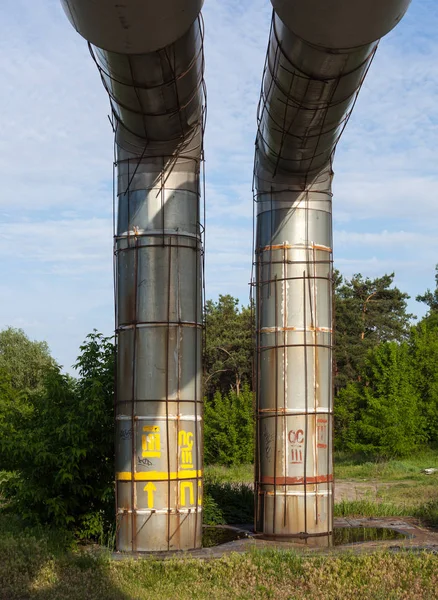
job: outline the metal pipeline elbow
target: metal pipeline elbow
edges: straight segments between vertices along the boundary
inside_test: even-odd
[[[353,48],[369,44],[380,39],[395,27],[402,18],[407,10],[411,0],[271,0],[274,10],[286,26],[297,36],[310,43],[324,48],[339,49]]]

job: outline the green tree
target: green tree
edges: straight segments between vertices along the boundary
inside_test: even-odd
[[[353,426],[355,441],[349,444],[351,449],[362,450],[369,453],[386,457],[407,455],[413,452],[426,441],[426,421],[421,412],[419,396],[415,388],[415,372],[412,365],[408,344],[404,343],[386,342],[373,349],[367,357],[361,383],[361,397],[356,406],[356,421]]]
[[[361,412],[364,408],[365,404],[363,390],[363,382],[350,382],[344,387],[340,389],[334,401],[334,444],[335,450],[342,450],[340,451],[351,450],[355,446],[357,439],[357,423],[361,417]]]
[[[31,421],[34,412],[32,404],[28,400],[26,393],[18,390],[12,385],[10,372],[3,368],[0,371],[0,470],[10,471],[15,467],[15,463],[11,458],[11,454],[17,444],[21,445],[25,443],[26,429],[26,424]]]
[[[240,394],[230,391],[223,396],[218,390],[211,399],[206,398],[204,408],[204,454],[206,462],[210,464],[215,464],[231,465],[252,462],[254,451],[254,423],[253,394],[248,385],[244,384]]]
[[[392,341],[400,342],[407,339],[410,328],[410,320],[413,316],[407,312],[407,302],[409,296],[393,286],[394,273],[374,279],[365,278],[360,274],[356,274],[349,280],[344,280],[338,271],[335,271],[334,278],[335,312],[335,354],[336,374],[335,381],[336,391],[345,386],[349,382],[358,380],[368,352],[383,342]]]
[[[238,395],[244,383],[251,384],[252,374],[253,342],[253,329],[252,312],[250,307],[239,307],[239,300],[229,295],[220,295],[217,303],[211,300],[207,301],[205,313],[206,337],[204,365],[205,373],[204,384],[207,395],[212,397],[217,389],[225,396],[229,390],[235,390]]]
[[[49,369],[54,366],[55,362],[51,356],[47,343],[43,341],[33,341],[28,338],[23,330],[10,327],[0,332],[0,368],[9,373],[11,385],[17,390],[29,392],[42,389],[44,379]]]
[[[433,292],[428,288],[424,294],[417,295],[416,300],[419,302],[425,303],[429,308],[429,313],[434,313],[438,312],[438,263],[435,268],[435,280],[436,286]]]
[[[61,373],[59,366],[52,366],[46,376],[44,390],[34,394],[26,401],[15,405],[7,393],[0,404],[0,462],[2,468],[14,471],[13,475],[1,484],[1,492],[10,502],[10,506],[30,521],[52,524],[75,531],[79,536],[92,536],[101,533],[103,526],[113,520],[114,474],[114,413],[113,408],[114,346],[111,340],[95,332],[87,338],[77,362],[80,377],[77,381]]]
[[[425,428],[429,442],[434,443],[438,443],[438,328],[436,320],[436,312],[422,320],[412,331],[410,343],[412,364],[415,372],[415,387],[420,399],[420,408],[426,422]]]
[[[434,291],[427,289],[425,293],[416,296],[416,300],[419,302],[425,303],[429,308],[428,312],[421,322],[427,324],[428,329],[438,329],[438,265],[436,265],[435,272],[435,280],[436,286]]]

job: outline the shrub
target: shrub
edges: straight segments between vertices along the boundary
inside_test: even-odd
[[[0,423],[5,435],[0,436],[0,467],[13,471],[12,475],[0,483],[1,494],[9,501],[9,507],[33,523],[47,523],[73,531],[81,537],[99,536],[113,518],[114,476],[114,421],[113,400],[114,346],[110,340],[95,332],[88,336],[77,362],[79,380],[62,374],[58,366],[53,366],[46,376],[44,390],[26,399],[20,398],[16,404],[2,394]]]
[[[371,352],[367,359],[363,389],[364,407],[360,419],[357,423],[357,437],[358,441],[353,449],[361,450],[387,457],[408,455],[424,443],[426,439],[425,430],[426,421],[421,414],[419,397],[414,385],[414,373],[410,360],[407,343],[399,344],[395,342],[389,342],[381,345]]]
[[[225,395],[217,391],[212,400],[206,398],[204,415],[205,455],[206,462],[212,464],[232,465],[253,462],[254,444],[253,394],[246,384],[240,394],[232,391]]]

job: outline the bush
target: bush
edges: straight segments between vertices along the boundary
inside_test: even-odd
[[[420,400],[414,385],[415,377],[410,360],[408,346],[404,343],[389,342],[381,345],[371,352],[367,359],[363,389],[364,407],[360,419],[357,423],[357,442],[352,449],[365,451],[385,457],[402,456],[409,455],[426,441],[425,429],[426,423],[425,418],[421,415]]]
[[[254,427],[253,404],[253,394],[246,384],[240,394],[232,391],[223,396],[218,390],[212,400],[205,398],[204,423],[204,454],[206,462],[210,464],[221,464],[227,466],[252,462],[254,458]]]
[[[429,443],[438,443],[438,372],[437,368],[438,360],[438,314],[434,313],[412,330],[410,347],[411,349],[411,357],[415,371],[415,386],[421,399],[421,409],[426,421],[426,431]]]
[[[361,413],[364,403],[362,385],[358,382],[349,382],[346,387],[341,389],[335,399],[334,404],[334,444],[335,450],[341,451],[353,447],[356,441],[356,437],[357,429],[356,425]]]
[[[114,346],[110,340],[94,331],[83,345],[76,366],[80,372],[78,380],[62,374],[57,366],[51,367],[46,377],[43,391],[28,397],[16,396],[17,402],[2,390],[0,405],[0,467],[12,471],[12,475],[0,482],[0,491],[9,502],[9,508],[33,523],[47,523],[61,528],[73,530],[79,537],[98,537],[113,519],[114,509],[114,421],[113,400],[114,378]]]
[[[211,525],[220,524],[244,524],[253,522],[254,516],[254,491],[252,485],[237,483],[223,482],[206,477],[204,484],[204,496],[207,500],[204,510],[203,520],[205,524]]]

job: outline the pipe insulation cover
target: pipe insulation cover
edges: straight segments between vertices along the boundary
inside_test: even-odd
[[[298,36],[312,44],[328,48],[337,49],[353,48],[371,43],[381,38],[394,28],[401,19],[407,10],[411,0],[271,0],[274,10],[288,28]]]
[[[115,163],[117,214],[114,242],[115,268],[117,369],[115,402],[116,424],[116,470],[117,550],[130,552],[188,550],[202,546],[202,328],[202,242],[200,196],[200,168],[205,119],[203,25],[200,13],[203,0],[126,0],[118,3],[107,0],[61,0],[65,11],[77,31],[86,39],[111,103],[116,149]]]
[[[171,44],[183,35],[198,16],[203,4],[203,0],[138,0],[126,0],[122,2],[103,0],[60,0],[67,16],[77,32],[92,44],[102,49],[123,54],[143,54],[155,51]]]

